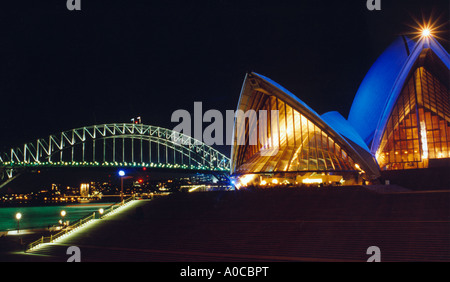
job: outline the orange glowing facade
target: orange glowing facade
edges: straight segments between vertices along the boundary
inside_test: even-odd
[[[400,72],[397,77],[377,126],[371,146],[371,151],[375,155],[381,170],[391,170],[418,169],[445,164],[445,160],[450,160],[450,103],[449,80],[450,74],[449,69],[450,59],[448,54],[433,37],[424,37],[416,44],[407,58]]]
[[[236,119],[234,144],[232,154],[232,173],[238,175],[254,175],[255,181],[263,184],[269,182],[306,183],[310,181],[333,183],[339,182],[356,183],[362,181],[361,174],[367,171],[372,175],[377,175],[373,160],[369,160],[370,164],[360,155],[348,141],[336,131],[315,112],[295,96],[278,84],[266,77],[255,73],[250,73],[246,77],[240,99],[238,110],[244,113],[254,113],[253,117],[249,114]],[[261,114],[265,117],[261,120]],[[241,140],[241,144],[236,144]]]
[[[382,139],[380,146],[377,152],[377,159],[381,169],[386,170],[421,168],[426,168],[429,164],[429,160],[444,158],[449,158],[450,142],[450,119],[449,106],[450,96],[448,87],[429,71],[425,67],[421,66],[414,71],[401,93],[388,121]]]

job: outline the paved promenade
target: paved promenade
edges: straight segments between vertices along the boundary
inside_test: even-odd
[[[450,192],[422,193],[377,193],[355,187],[316,190],[308,189],[290,189],[259,191],[181,193],[152,200],[137,200],[124,211],[104,219],[99,219],[80,231],[53,244],[46,245],[29,254],[18,253],[9,257],[10,260],[27,261],[67,261],[66,249],[70,246],[80,247],[82,261],[267,261],[367,261],[366,249],[370,246],[380,247],[382,261],[450,261]]]

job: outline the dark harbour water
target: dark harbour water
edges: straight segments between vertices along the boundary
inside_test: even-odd
[[[65,221],[69,220],[71,223],[87,215],[97,211],[101,208],[105,209],[114,203],[77,203],[73,204],[44,206],[30,206],[0,207],[0,231],[15,230],[17,229],[17,221],[15,217],[16,213],[20,212],[23,216],[20,220],[20,229],[46,228],[50,225],[56,225],[61,218],[62,218],[60,214],[62,210],[66,210]]]

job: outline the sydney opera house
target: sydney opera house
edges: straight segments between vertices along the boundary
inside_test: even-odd
[[[399,37],[382,53],[372,66],[359,86],[347,118],[335,111],[319,114],[307,105],[298,97],[273,80],[260,74],[252,72],[246,75],[242,88],[237,109],[247,114],[236,118],[231,156],[231,173],[240,179],[239,185],[249,185],[298,184],[347,185],[379,182],[383,171],[403,171],[413,169],[419,170],[437,166],[449,166],[450,156],[450,103],[449,80],[450,56],[432,35],[425,35],[416,41],[403,36]]]

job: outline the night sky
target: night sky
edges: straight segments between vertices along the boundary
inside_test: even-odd
[[[82,0],[82,11],[67,11],[65,0],[28,1],[17,0],[2,5],[0,15],[0,151],[58,132],[88,125],[119,122],[129,122],[132,117],[141,116],[143,123],[171,128],[177,125],[170,121],[173,110],[184,109],[193,112],[193,101],[203,101],[203,109],[236,110],[240,90],[246,72],[254,71],[274,80],[288,89],[320,114],[336,109],[346,118],[360,83],[373,62],[398,35],[411,32],[414,19],[439,18],[440,23],[449,21],[449,0],[437,1],[381,0],[382,11],[367,11],[366,0],[348,1],[240,1],[208,0],[161,1],[112,0],[104,1]],[[448,23],[440,37],[448,39],[439,41],[449,51]],[[229,149],[220,149],[228,155]]]

